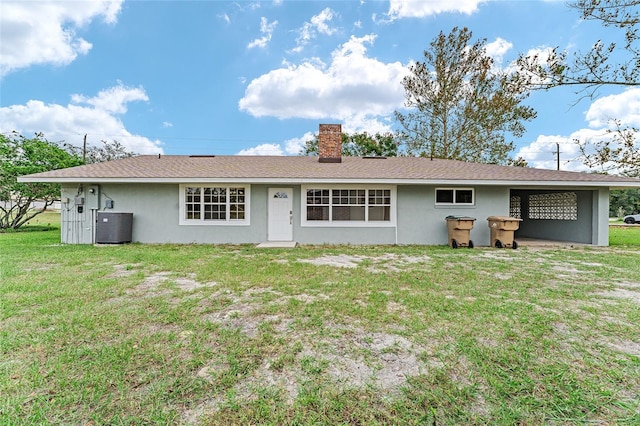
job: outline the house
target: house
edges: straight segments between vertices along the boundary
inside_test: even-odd
[[[321,124],[319,130],[319,156],[231,156],[199,155],[195,156],[147,155],[29,175],[19,179],[23,182],[52,182],[62,184],[62,243],[96,243],[96,228],[105,226],[99,216],[109,212],[132,212],[131,240],[145,243],[259,243],[269,241],[288,241],[306,244],[448,244],[446,217],[452,215],[478,218],[470,234],[476,245],[488,245],[490,236],[486,218],[493,215],[514,216],[522,219],[516,238],[548,239],[604,246],[608,245],[609,189],[640,187],[640,180],[616,176],[470,163],[458,161],[424,158],[341,157],[341,124]]]

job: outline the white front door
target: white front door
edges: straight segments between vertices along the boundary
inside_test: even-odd
[[[269,188],[268,193],[268,241],[292,241],[293,237],[293,190],[290,188]]]

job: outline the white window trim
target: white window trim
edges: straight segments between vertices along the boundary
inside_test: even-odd
[[[453,206],[466,207],[474,207],[476,204],[476,196],[474,188],[466,187],[437,187],[434,191],[434,196],[435,206],[445,206],[449,207]],[[455,203],[455,192],[460,190],[465,191],[472,191],[472,203]],[[453,190],[453,202],[449,203],[437,202],[437,192],[441,190]]]
[[[380,228],[395,227],[397,223],[397,187],[391,185],[337,184],[330,185],[324,184],[315,185],[310,184],[301,186],[301,227],[340,227],[363,228]],[[307,199],[306,194],[308,189],[315,189],[322,190],[326,189],[330,190],[334,189],[339,190],[349,189],[382,190],[390,190],[390,221],[322,221],[309,221],[306,219],[307,205],[306,201]],[[332,198],[330,193],[329,206],[332,206]],[[368,198],[366,195],[367,201],[365,205],[365,212],[368,205]]]
[[[239,184],[233,184],[223,183],[219,184],[215,183],[191,183],[187,184],[179,184],[179,225],[184,226],[250,226],[250,215],[251,185],[238,183]],[[213,187],[236,188],[241,187],[245,189],[245,219],[240,219],[213,220],[195,219],[186,219],[185,214],[186,201],[185,188],[189,187]],[[230,204],[227,200],[227,206]],[[227,210],[227,217],[229,217],[228,212]]]

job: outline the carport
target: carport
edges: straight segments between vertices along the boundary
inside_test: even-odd
[[[540,240],[599,245],[608,245],[608,190],[598,189],[572,189],[510,189],[510,216],[522,219],[519,229],[515,233],[515,239]]]

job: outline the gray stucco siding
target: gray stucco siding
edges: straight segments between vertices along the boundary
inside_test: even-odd
[[[233,243],[237,244],[263,242],[266,238],[266,186],[251,185],[250,217],[249,225],[180,225],[179,184],[101,184],[100,189],[101,197],[99,211],[104,209],[106,200],[113,200],[114,208],[108,211],[133,213],[133,223],[132,236],[134,242],[153,243]],[[77,192],[77,187],[63,187],[63,195]],[[91,227],[91,214],[86,214],[84,220],[84,228]],[[85,234],[79,243],[92,243]]]
[[[490,236],[486,218],[493,215],[508,215],[509,189],[505,187],[474,187],[475,205],[452,205],[448,206],[436,205],[435,190],[441,186],[400,186],[398,190],[398,244],[415,244],[444,245],[448,244],[448,233],[445,218],[450,215],[472,217],[476,218],[473,228],[470,232],[470,239],[474,241],[475,246],[488,245]]]
[[[490,216],[508,216],[510,195],[521,195],[523,220],[515,236],[603,245],[608,245],[608,189],[590,188],[576,191],[569,188],[558,191],[575,191],[578,196],[578,221],[545,220],[527,220],[527,195],[554,192],[547,190],[512,189],[506,186],[474,186],[474,205],[436,205],[435,197],[437,185],[400,185],[395,187],[395,222],[370,224],[358,223],[351,226],[345,223],[333,226],[326,223],[318,226],[302,222],[304,205],[301,185],[270,184],[249,184],[249,219],[246,224],[180,224],[181,206],[181,188],[179,184],[125,184],[107,183],[103,184],[64,185],[62,189],[62,211],[61,242],[73,244],[91,244],[97,212],[105,209],[107,200],[113,200],[113,208],[107,211],[133,213],[133,241],[145,243],[194,243],[215,244],[230,243],[237,244],[267,242],[269,188],[293,188],[293,240],[303,244],[360,244],[443,245],[449,243],[445,217],[451,215],[477,218],[469,235],[475,246],[488,246],[491,234],[486,219]],[[86,199],[83,212],[79,212],[74,202],[76,196]]]

